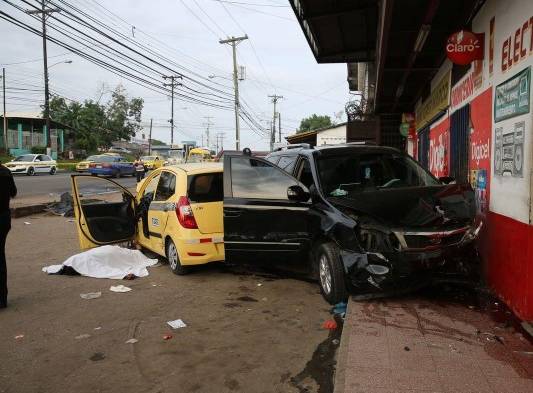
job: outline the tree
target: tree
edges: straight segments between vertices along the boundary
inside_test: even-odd
[[[154,146],[161,146],[166,145],[166,143],[162,141],[155,139],[151,139],[151,144]]]
[[[299,133],[314,130],[326,127],[332,126],[333,124],[330,117],[327,115],[319,115],[313,114],[312,116],[302,119],[299,130],[296,132]]]

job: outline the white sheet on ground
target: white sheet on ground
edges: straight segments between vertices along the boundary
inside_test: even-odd
[[[159,260],[147,258],[141,251],[128,249],[116,246],[107,245],[100,247],[91,249],[87,251],[74,255],[69,258],[61,265],[53,265],[45,267],[41,270],[49,274],[53,274],[58,272],[65,266],[70,266],[81,275],[96,278],[122,279],[129,274],[133,274],[138,277],[144,277],[149,275],[147,268],[156,264]]]

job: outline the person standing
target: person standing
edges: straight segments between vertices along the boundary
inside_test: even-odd
[[[17,190],[11,171],[0,162],[0,308],[7,308],[7,296],[8,292],[7,285],[7,271],[5,251],[5,246],[8,232],[11,228],[11,215],[9,205],[10,199],[15,197],[17,193]]]
[[[145,169],[144,164],[140,157],[138,157],[134,163],[136,174],[137,183],[141,181],[144,177],[145,173]]]

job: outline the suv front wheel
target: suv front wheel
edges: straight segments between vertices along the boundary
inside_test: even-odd
[[[315,255],[315,264],[322,295],[331,304],[336,304],[346,300],[347,296],[347,292],[344,277],[344,268],[339,253],[338,246],[334,243],[330,242],[321,244],[317,249]]]

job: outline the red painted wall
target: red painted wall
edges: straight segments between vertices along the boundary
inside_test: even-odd
[[[533,226],[526,224],[493,212],[488,213],[487,228],[488,242],[490,246],[486,273],[489,284],[500,298],[505,301],[522,320],[533,321]]]

